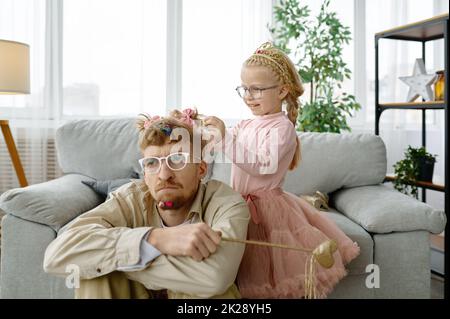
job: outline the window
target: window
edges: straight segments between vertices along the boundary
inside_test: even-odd
[[[236,119],[248,117],[250,113],[233,89],[240,84],[240,70],[242,62],[262,43],[272,38],[266,26],[272,22],[272,0],[109,0],[0,0],[0,38],[29,43],[31,50],[31,94],[26,96],[0,96],[0,109],[29,109],[58,108],[48,113],[71,117],[134,116],[140,112],[164,114],[168,107],[182,107],[197,106],[200,112],[213,114],[226,119]],[[374,120],[372,108],[374,104],[374,33],[402,24],[426,18],[449,9],[445,0],[435,0],[430,2],[397,0],[341,0],[331,2],[331,6],[343,23],[351,28],[354,40],[344,50],[344,59],[353,73],[352,79],[344,82],[343,90],[354,93],[364,108],[349,122],[363,125]],[[404,63],[393,61],[394,57],[381,57],[380,70],[382,101],[402,100],[408,88],[398,81],[398,76],[410,74],[417,52],[414,43],[402,43],[394,50],[383,50]],[[427,67],[431,70],[442,64],[437,53],[443,47],[440,43],[427,46]],[[181,78],[181,89],[171,90],[167,78],[168,66],[176,69],[174,74]],[[46,19],[55,19],[55,15],[62,23],[63,33],[59,40],[51,37],[53,25],[46,23]],[[62,64],[58,65],[47,50],[49,38],[59,47]],[[167,28],[168,22],[177,20],[181,11],[181,34],[173,33]],[[317,14],[321,2],[306,0],[302,3],[310,6],[313,15]],[[420,122],[419,112],[408,112],[408,123]],[[50,88],[54,74],[62,74],[62,79],[55,79],[61,91]],[[172,97],[182,105],[168,105],[167,96]],[[63,103],[53,102],[51,94],[59,94]],[[62,10],[48,10],[47,5],[56,3]],[[180,11],[173,13],[170,4],[176,3]],[[169,39],[175,52],[166,52]],[[171,63],[176,56],[181,56],[181,63]],[[305,102],[308,95],[306,91],[301,100]],[[365,31],[357,35],[362,25]],[[392,72],[393,64],[397,68]]]
[[[166,110],[166,0],[65,0],[63,12],[64,29],[63,40],[63,116],[135,116],[141,112],[160,114]]]
[[[200,113],[205,113],[227,119],[235,119],[249,117],[251,114],[243,102],[235,92],[235,87],[241,84],[240,75],[241,65],[253,52],[260,44],[271,39],[270,34],[266,26],[272,20],[272,0],[233,0],[229,1],[215,0],[183,0],[182,63],[182,107],[196,106]]]

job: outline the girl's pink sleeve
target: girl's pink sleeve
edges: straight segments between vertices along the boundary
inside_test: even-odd
[[[242,128],[245,121],[246,120],[241,120],[243,121],[239,121],[237,125],[231,128],[226,128],[225,133],[225,135],[221,141],[222,151],[223,153],[227,154],[227,152],[231,154],[230,152],[234,147],[234,142],[236,137],[238,133]]]
[[[228,158],[236,165],[250,175],[256,176],[260,175],[275,174],[278,170],[278,165],[282,158],[291,154],[293,155],[295,151],[297,135],[293,126],[291,123],[280,123],[280,125],[273,127],[265,132],[260,132],[260,135],[253,129],[254,134],[248,135],[248,143],[244,143],[238,139],[241,129],[239,125],[232,129],[226,131],[223,146],[223,151]],[[261,141],[256,141],[257,138]]]

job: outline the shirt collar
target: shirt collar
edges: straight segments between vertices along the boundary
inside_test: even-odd
[[[190,219],[196,215],[194,214],[197,214],[200,220],[203,221],[203,201],[205,186],[203,183],[200,183],[198,188],[197,193],[191,206],[190,210],[186,219]]]

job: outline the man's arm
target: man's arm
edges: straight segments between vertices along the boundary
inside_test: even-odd
[[[133,228],[134,225],[144,225],[142,213],[132,215],[130,205],[136,205],[129,196],[122,196],[113,192],[109,200],[90,211],[80,216],[69,224],[66,230],[47,246],[44,258],[44,270],[49,273],[64,276],[68,265],[75,265],[80,268],[80,279],[89,279],[104,275],[116,270],[121,267],[137,264],[140,259],[140,245],[143,238],[151,227],[141,227]]]
[[[154,229],[148,238],[148,243],[159,251],[166,255],[175,256],[188,256],[197,261],[200,261],[208,257],[217,250],[221,240],[221,235],[220,231],[214,231],[211,227],[204,223],[193,223],[195,224],[181,225],[172,227],[160,228]]]
[[[140,243],[140,259],[137,264],[122,266],[117,268],[118,271],[132,271],[141,270],[147,267],[149,263],[162,254],[161,252],[148,242],[148,237],[151,232],[150,230],[149,232],[145,234]]]
[[[245,245],[237,243],[226,242],[222,241],[215,252],[202,261],[196,261],[191,257],[182,257],[178,256],[162,255],[155,259],[145,270],[127,273],[128,278],[139,282],[145,285],[147,289],[159,290],[164,289],[196,296],[202,298],[206,298],[222,294],[234,283],[241,260],[245,249]],[[240,195],[233,195],[223,206],[219,207],[210,225],[213,230],[222,232],[222,236],[242,239],[246,238],[249,216],[247,204],[240,197]]]

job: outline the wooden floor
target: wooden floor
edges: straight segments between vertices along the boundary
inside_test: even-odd
[[[443,299],[444,297],[444,281],[443,277],[433,274],[431,274],[431,299]]]

